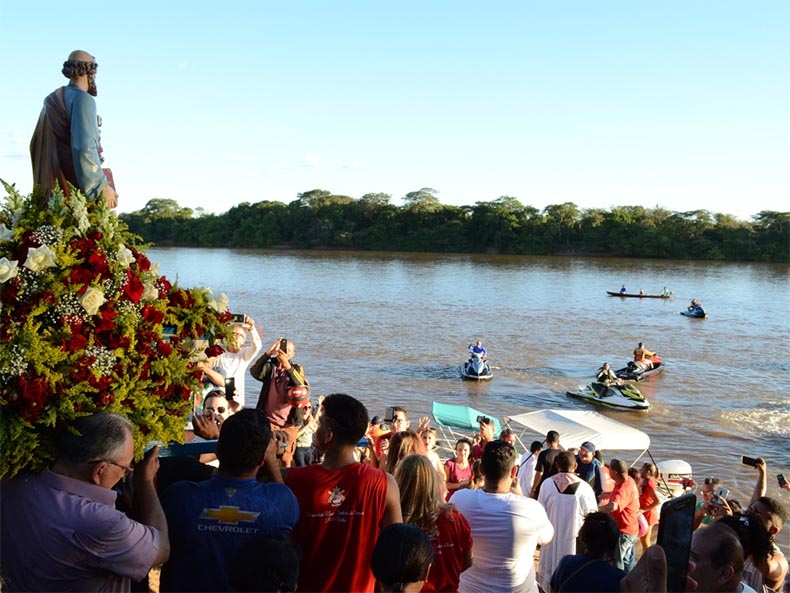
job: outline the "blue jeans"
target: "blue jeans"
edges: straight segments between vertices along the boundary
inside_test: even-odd
[[[631,571],[635,565],[635,543],[637,539],[637,535],[631,535],[621,532],[619,536],[618,549],[617,547],[615,558],[617,567],[623,570],[627,573]]]
[[[295,452],[294,459],[294,466],[298,467],[311,465],[313,462],[313,451],[312,447],[297,447]]]

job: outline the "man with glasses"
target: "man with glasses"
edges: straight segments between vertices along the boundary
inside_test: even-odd
[[[130,591],[132,580],[141,581],[151,568],[167,561],[170,551],[167,524],[154,487],[154,479],[159,466],[158,446],[150,450],[136,468],[132,468],[134,456],[133,427],[127,419],[117,414],[99,413],[77,419],[60,433],[56,461],[37,476],[25,472],[3,483],[0,502],[0,570],[4,591]],[[137,522],[115,508],[117,493],[112,488],[124,478],[134,480],[133,507]]]
[[[245,407],[245,374],[250,363],[260,350],[262,346],[260,331],[256,328],[253,319],[245,315],[243,323],[234,325],[232,329],[233,333],[231,341],[226,344],[225,351],[217,359],[212,369],[203,369],[207,377],[216,385],[225,389],[228,400],[234,412]],[[233,387],[232,393],[226,385],[226,379],[232,379]],[[248,331],[251,339],[251,344],[246,344]]]

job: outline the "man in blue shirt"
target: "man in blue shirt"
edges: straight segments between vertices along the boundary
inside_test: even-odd
[[[479,339],[477,342],[468,346],[468,350],[474,355],[479,356],[484,362],[487,357],[487,350],[482,345],[481,341]]]
[[[171,536],[171,558],[161,571],[161,591],[231,591],[230,568],[232,558],[246,542],[264,536],[288,536],[299,518],[298,502],[291,490],[281,483],[265,483],[258,481],[256,477],[264,464],[274,478],[281,479],[275,455],[277,443],[272,437],[269,421],[261,410],[244,409],[229,417],[222,425],[216,451],[220,463],[217,475],[204,482],[176,482],[163,493],[163,504]]]

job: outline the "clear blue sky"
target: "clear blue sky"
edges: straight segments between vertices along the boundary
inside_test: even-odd
[[[219,213],[242,201],[293,200],[298,192],[319,188],[357,198],[368,192],[391,193],[395,204],[409,191],[432,186],[443,204],[470,204],[509,195],[538,208],[571,200],[582,208],[639,205],[682,211],[702,208],[747,219],[760,210],[790,210],[790,1],[705,0],[381,1],[261,1],[145,0],[86,3],[0,0],[0,49],[5,57],[0,112],[0,176],[28,193],[32,185],[28,145],[44,96],[66,82],[59,70],[71,49],[84,49],[96,56],[106,165],[112,167],[120,195],[119,211],[138,210],[151,198],[172,198],[182,205]]]

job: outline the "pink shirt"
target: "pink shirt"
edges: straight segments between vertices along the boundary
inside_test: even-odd
[[[160,542],[159,532],[155,529],[132,520],[114,507],[117,495],[115,491],[46,470],[39,474],[24,474],[2,482],[0,505],[0,564],[4,578],[3,591],[130,591],[131,579],[138,581],[146,576],[158,554]]]

